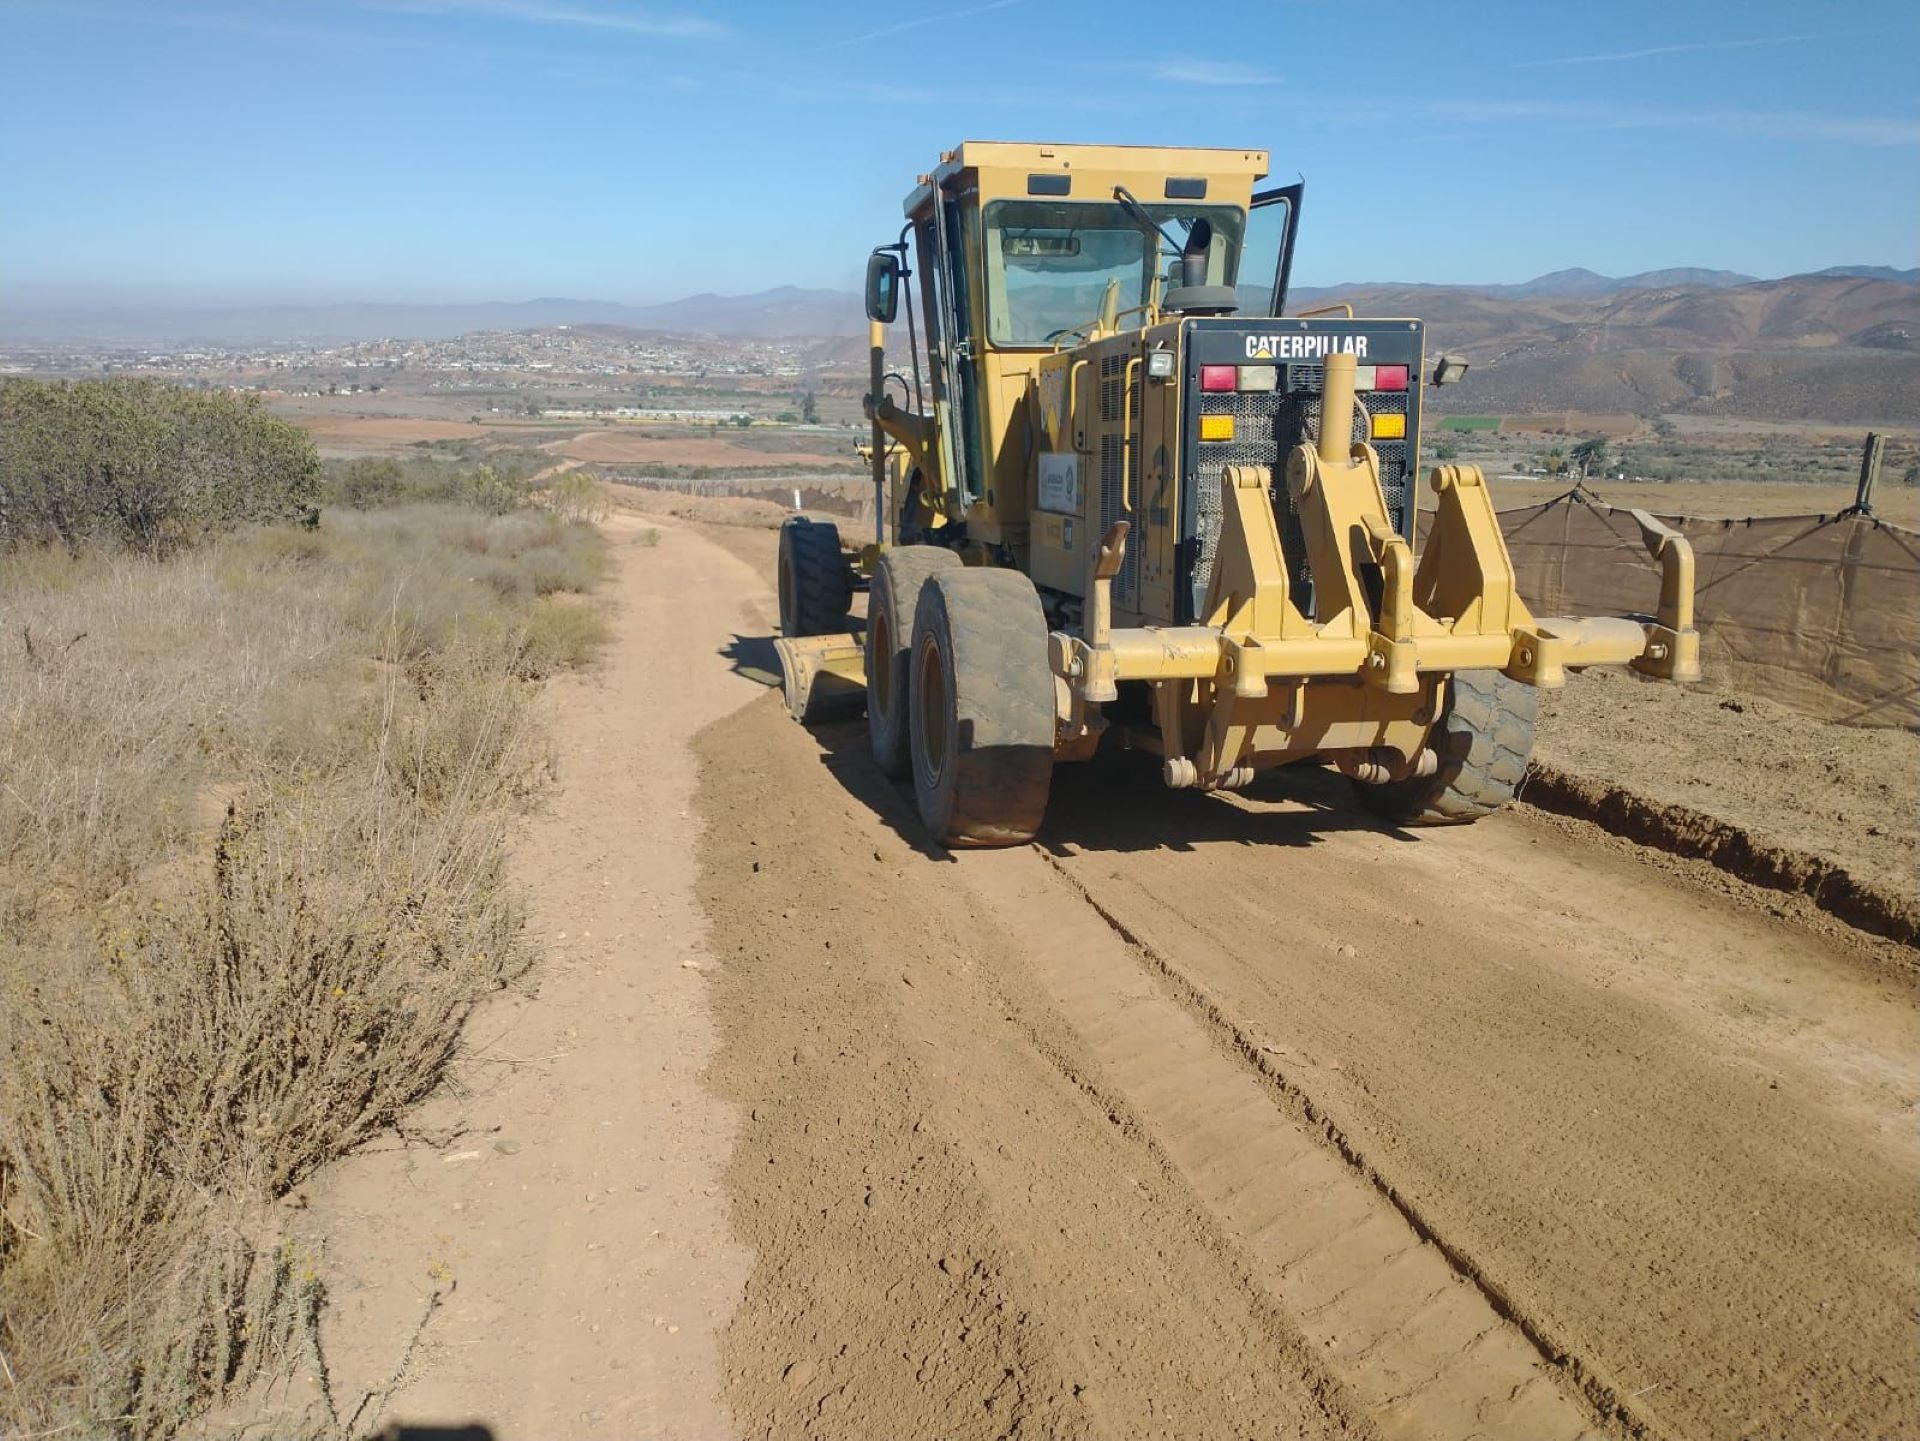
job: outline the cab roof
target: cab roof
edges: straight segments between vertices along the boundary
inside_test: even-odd
[[[1221,181],[1224,189],[1243,193],[1268,173],[1269,153],[1262,149],[1066,144],[969,140],[942,155],[935,170],[922,176],[903,204],[909,218],[925,205],[935,187],[943,187],[964,171],[974,171],[982,194],[1070,194],[1081,188],[1073,184],[1076,174],[1087,175],[1086,194],[1110,198],[1113,183],[1143,184],[1151,180]],[[1054,177],[1043,190],[1031,189],[1033,181],[1040,177]],[[1141,199],[1162,199],[1157,190]],[[1052,187],[1063,183],[1070,188],[1064,191]]]

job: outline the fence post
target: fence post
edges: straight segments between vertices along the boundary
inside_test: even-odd
[[[1855,503],[1852,510],[1867,515],[1872,515],[1872,493],[1879,477],[1884,453],[1884,436],[1870,432],[1867,436],[1864,445]]]

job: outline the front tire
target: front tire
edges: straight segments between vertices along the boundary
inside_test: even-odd
[[[868,727],[872,755],[885,775],[901,781],[912,773],[910,709],[910,663],[916,605],[925,580],[937,572],[961,567],[960,557],[951,550],[932,546],[901,546],[884,552],[870,582],[865,652]]]
[[[915,612],[911,662],[910,725],[915,794],[922,820],[937,841],[950,847],[1007,847],[1031,840],[1044,818],[1050,788],[1055,738],[1055,687],[1047,659],[1047,623],[1032,583],[1024,574],[1012,570],[963,568],[937,571],[922,584]]]
[[[777,586],[781,634],[791,637],[833,634],[845,631],[852,600],[852,575],[842,554],[837,528],[832,522],[816,522],[795,515],[782,523],[779,540]]]
[[[1395,824],[1420,826],[1470,823],[1505,807],[1513,801],[1532,754],[1537,714],[1536,689],[1493,670],[1455,672],[1448,683],[1446,708],[1431,737],[1440,762],[1435,775],[1379,785],[1355,783],[1359,799],[1368,810]]]

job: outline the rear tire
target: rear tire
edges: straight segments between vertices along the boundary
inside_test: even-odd
[[[845,632],[852,599],[852,575],[842,555],[837,527],[832,522],[815,522],[796,515],[782,523],[779,540],[777,589],[781,632],[789,638]]]
[[[880,769],[893,780],[906,779],[912,772],[910,705],[910,663],[916,607],[924,581],[935,572],[962,566],[956,552],[935,546],[901,546],[885,551],[870,581],[865,651],[868,726],[871,752]]]
[[[1513,801],[1533,750],[1537,709],[1536,688],[1513,680],[1496,670],[1458,671],[1447,685],[1447,706],[1433,732],[1432,744],[1440,762],[1435,775],[1380,785],[1354,784],[1362,805],[1385,820],[1402,825],[1466,824],[1499,810]]]
[[[1010,846],[1031,840],[1042,822],[1049,794],[1055,739],[1054,681],[1047,659],[1047,624],[1034,587],[1026,575],[1009,569],[936,570],[921,586],[915,612],[911,662],[910,725],[915,794],[922,820],[938,842],[950,847]]]

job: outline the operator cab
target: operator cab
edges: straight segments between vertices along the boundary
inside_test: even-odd
[[[1267,168],[1266,152],[1142,147],[1050,146],[971,142],[947,154],[907,198],[900,241],[875,250],[868,272],[868,318],[890,324],[904,312],[911,334],[913,411],[927,418],[922,427],[891,414],[895,435],[910,452],[899,489],[908,502],[891,507],[897,540],[954,539],[949,525],[1017,565],[1027,552],[1037,384],[1045,359],[1098,338],[1175,316],[1277,316],[1285,300],[1302,191],[1300,184],[1255,191]]]

